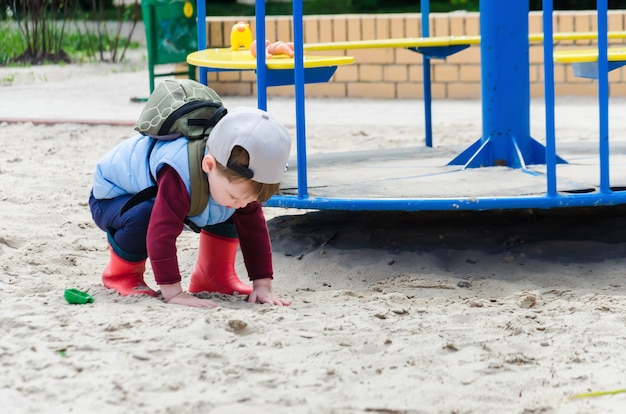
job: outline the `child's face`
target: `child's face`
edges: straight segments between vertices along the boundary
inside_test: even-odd
[[[216,169],[215,159],[210,156],[206,156],[203,162],[203,169],[208,175],[210,193],[215,202],[223,206],[230,208],[242,208],[255,201],[257,201],[256,196],[251,195],[250,183],[246,180],[231,182]]]

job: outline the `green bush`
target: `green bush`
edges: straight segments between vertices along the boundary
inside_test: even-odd
[[[17,0],[3,10],[5,17],[1,22],[0,38],[2,46],[0,53],[0,64],[36,64],[91,60],[118,62],[124,59],[125,53],[130,44],[130,40],[137,23],[141,20],[140,3],[136,0],[131,4],[116,7],[112,6],[112,0]],[[115,12],[116,27],[109,29],[107,7],[112,7]],[[122,26],[126,21],[131,24],[130,33],[122,35]],[[84,4],[88,4],[92,7],[87,11],[83,10]]]
[[[99,48],[102,47],[102,51],[110,54],[116,50],[137,49],[140,45],[136,42],[131,42],[126,38],[120,37],[107,33],[100,35],[94,32],[89,32],[81,33],[74,31],[70,31],[64,37],[62,44],[63,50],[67,52],[73,62],[84,61],[91,61],[96,60],[99,53]],[[109,59],[113,61],[118,61],[116,60]]]
[[[0,47],[0,65],[6,65],[25,51],[25,46],[23,38],[17,27],[10,22],[6,21],[0,22],[0,43],[3,47]]]

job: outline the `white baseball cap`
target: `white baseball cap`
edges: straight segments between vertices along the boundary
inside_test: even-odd
[[[280,182],[284,173],[291,147],[291,138],[287,129],[270,114],[262,110],[250,107],[236,107],[229,111],[216,125],[210,134],[208,140],[208,149],[219,163],[237,172],[247,178],[261,183],[274,184]],[[229,163],[229,159],[234,146],[240,146],[248,152],[250,159],[248,167]]]

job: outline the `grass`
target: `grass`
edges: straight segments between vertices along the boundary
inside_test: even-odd
[[[99,52],[99,42],[102,42],[103,51],[110,52],[114,49],[114,36],[105,34],[102,38],[95,33],[85,33],[71,32],[64,35],[62,49],[67,52],[73,61],[87,61],[96,59]],[[136,49],[140,46],[138,42],[130,42],[129,44],[127,39],[123,37],[119,39],[118,54],[122,51],[127,43],[129,49]]]
[[[0,65],[6,65],[13,59],[25,51],[25,45],[21,34],[15,25],[13,25],[8,22],[2,22],[0,25],[0,43],[3,47],[0,47]]]
[[[99,55],[99,42],[102,42],[104,51],[110,53],[113,47],[115,39],[113,35],[106,35],[101,38],[95,32],[89,33],[80,33],[74,31],[65,33],[62,42],[61,49],[69,55],[72,61],[76,62],[80,62],[97,60]],[[15,24],[6,23],[0,23],[0,43],[2,46],[0,49],[0,66],[20,65],[13,62],[24,53],[26,49],[22,34]],[[129,41],[124,38],[120,38],[118,48],[118,55]],[[128,49],[136,49],[140,46],[138,42],[130,42]]]
[[[4,77],[0,77],[0,85],[11,85],[15,80],[15,76],[14,74],[10,74]]]

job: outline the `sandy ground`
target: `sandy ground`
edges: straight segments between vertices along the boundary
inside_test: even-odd
[[[100,274],[108,259],[105,236],[91,221],[87,201],[94,164],[111,147],[133,133],[131,126],[142,108],[129,98],[146,95],[148,80],[141,63],[116,67],[97,65],[19,69],[0,68],[0,120],[3,147],[0,158],[0,397],[3,413],[375,413],[624,413],[626,394],[587,395],[626,389],[626,311],[625,208],[443,213],[327,212],[266,209],[274,250],[275,292],[294,301],[285,308],[246,304],[241,297],[211,296],[222,305],[216,309],[194,309],[165,304],[161,299],[119,296],[100,286]],[[316,100],[306,102],[310,153],[413,145],[422,128],[421,105],[412,101]],[[436,144],[453,145],[472,143],[482,133],[479,101],[437,101],[434,107]],[[597,114],[592,99],[560,99],[559,136],[572,141],[595,139]],[[197,236],[186,232],[179,239],[180,261],[186,284],[196,256]],[[294,130],[293,102],[275,98],[268,108]],[[68,305],[62,295],[68,287],[89,292],[96,301],[86,305]],[[532,101],[532,129],[541,136],[542,102]],[[255,99],[225,97],[226,105],[255,105]],[[614,128],[620,132],[625,117],[615,117]],[[245,280],[245,270],[239,258],[237,270]],[[146,280],[156,288],[149,268]]]

